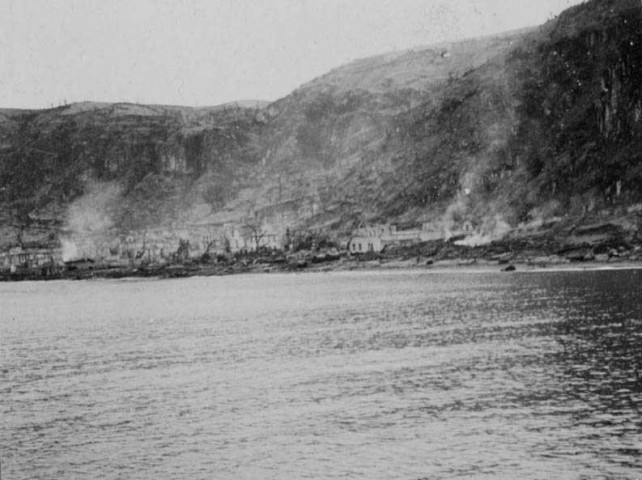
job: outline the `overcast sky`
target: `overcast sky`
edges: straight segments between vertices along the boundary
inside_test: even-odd
[[[276,100],[300,85],[331,69],[357,58],[449,40],[478,36],[540,24],[579,0],[0,0],[0,107],[20,107],[37,108],[84,100],[187,105],[214,105],[241,99]]]

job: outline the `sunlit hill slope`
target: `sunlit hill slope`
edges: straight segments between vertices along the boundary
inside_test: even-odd
[[[320,229],[337,238],[345,238],[354,227],[375,223],[434,224],[436,229],[452,230],[465,223],[486,234],[520,225],[541,226],[551,219],[573,219],[574,223],[614,222],[634,235],[637,231],[639,204],[642,200],[642,7],[638,0],[592,1],[570,9],[542,27],[493,37],[422,48],[360,60],[327,73],[274,103],[250,102],[207,108],[80,103],[42,111],[0,110],[0,249],[22,244],[53,245],[71,230],[100,229],[110,235],[150,228],[188,228],[192,225],[240,225],[249,218],[258,219],[278,229]]]

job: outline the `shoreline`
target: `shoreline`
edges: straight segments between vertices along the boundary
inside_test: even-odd
[[[503,272],[588,271],[642,268],[642,239],[636,237],[626,238],[620,235],[605,234],[597,238],[569,240],[548,235],[533,237],[510,237],[477,246],[465,246],[452,241],[439,240],[405,245],[394,245],[380,252],[353,253],[337,246],[289,251],[268,249],[232,254],[207,255],[167,259],[156,262],[127,259],[111,259],[96,260],[89,258],[30,266],[26,264],[9,271],[0,272],[0,281],[35,281],[140,278],[181,278],[199,276],[222,276],[246,274],[285,273],[307,272],[314,273],[353,271],[393,271],[416,270],[428,272]]]
[[[359,266],[347,266],[343,268],[314,268],[302,270],[301,272],[316,273],[384,271],[400,271],[419,271],[429,273],[497,273],[510,274],[529,273],[593,271],[638,270],[642,270],[642,262],[626,260],[627,261],[601,262],[597,261],[558,263],[536,264],[525,262],[513,262],[507,265],[489,261],[474,262],[456,261],[437,262],[427,265],[409,261],[389,262]]]
[[[250,265],[239,262],[227,264],[179,264],[131,267],[101,267],[83,270],[62,271],[52,275],[42,275],[37,272],[30,271],[0,274],[0,280],[5,282],[26,281],[138,279],[143,278],[162,279],[255,274],[339,273],[344,272],[393,272],[416,271],[431,273],[502,273],[506,274],[558,272],[633,270],[642,269],[642,261],[627,259],[610,259],[606,261],[593,260],[574,262],[559,258],[546,261],[539,259],[521,259],[511,262],[482,259],[471,260],[464,258],[433,261],[429,259],[415,258],[382,258],[370,260],[343,257],[339,260],[309,264],[274,264],[258,262]]]

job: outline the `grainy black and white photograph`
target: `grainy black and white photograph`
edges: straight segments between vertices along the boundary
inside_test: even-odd
[[[392,480],[486,479],[642,480],[642,0],[0,0],[0,480]]]

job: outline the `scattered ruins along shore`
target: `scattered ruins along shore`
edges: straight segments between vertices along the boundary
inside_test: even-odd
[[[267,248],[224,254],[198,256],[174,255],[163,261],[149,262],[143,258],[117,262],[107,259],[78,258],[71,261],[62,261],[59,252],[39,250],[14,253],[12,257],[5,256],[5,267],[0,273],[0,281],[26,281],[68,279],[113,279],[133,277],[174,278],[197,276],[216,276],[249,273],[292,272],[319,272],[384,269],[480,269],[511,272],[551,268],[560,269],[629,268],[642,267],[642,242],[635,236],[624,236],[616,229],[603,227],[576,232],[573,240],[543,233],[525,236],[511,236],[479,245],[472,244],[462,237],[405,243],[399,242],[361,252],[354,246],[359,242],[364,243],[363,237],[358,237],[344,245],[328,244],[313,244],[304,249],[286,250]],[[379,240],[369,240],[365,245],[372,245]],[[10,268],[5,268],[8,261],[13,262]]]
[[[490,271],[517,272],[547,270],[593,270],[606,268],[619,269],[642,268],[642,260],[625,258],[604,260],[598,259],[573,263],[561,257],[539,257],[528,260],[521,260],[507,263],[485,259],[458,259],[435,261],[421,257],[413,259],[395,258],[352,258],[342,257],[341,259],[317,264],[301,263],[274,264],[267,262],[248,264],[241,262],[213,265],[200,264],[143,266],[135,268],[97,266],[85,269],[60,269],[54,273],[45,273],[37,271],[6,273],[0,273],[0,281],[34,281],[112,279],[135,278],[154,278],[159,279],[204,276],[221,276],[239,274],[258,274],[300,272],[327,272],[418,269],[434,271]]]

